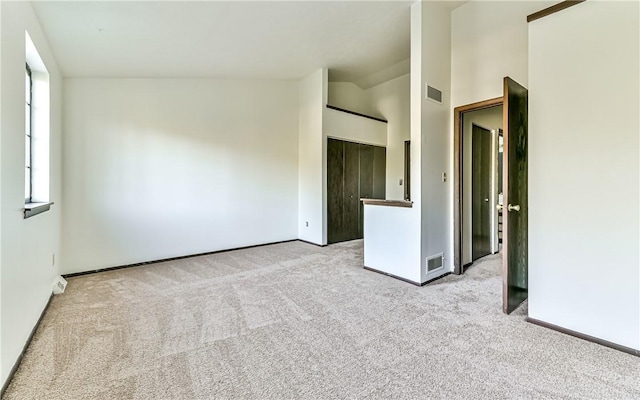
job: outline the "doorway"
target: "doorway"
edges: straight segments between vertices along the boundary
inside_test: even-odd
[[[528,296],[528,121],[528,90],[508,77],[503,79],[503,97],[492,99],[455,108],[454,113],[454,274],[463,274],[469,264],[465,264],[464,251],[469,247],[468,230],[470,216],[464,212],[474,200],[469,196],[477,189],[475,210],[479,214],[477,224],[481,226],[488,210],[480,203],[488,203],[494,214],[495,230],[491,235],[499,249],[502,241],[502,251],[503,311],[509,313],[516,309]],[[474,152],[472,139],[464,139],[469,132],[473,133],[473,125],[465,129],[473,112],[485,111],[498,106],[502,107],[502,196],[498,195],[499,185],[495,183],[489,196],[480,188],[473,189],[471,194],[463,182],[473,175],[470,170],[465,173],[465,152]],[[484,227],[472,228],[472,233],[480,237],[477,252],[471,251],[472,256],[482,256],[486,251],[486,221]],[[493,143],[495,166],[491,171],[497,175],[500,168],[498,160],[500,137],[500,128],[494,130],[494,137],[498,139]],[[478,136],[477,146],[478,158],[482,159],[482,153],[487,151],[481,135],[486,134],[486,130],[475,128]],[[486,179],[486,172],[479,171],[477,177],[483,186]],[[470,221],[475,222],[472,216]]]
[[[499,203],[500,192],[499,187],[499,133],[502,127],[502,104],[495,104],[491,106],[479,109],[472,109],[462,113],[461,118],[460,147],[461,167],[460,171],[461,181],[461,233],[460,244],[462,248],[460,261],[463,270],[469,267],[477,260],[491,254],[499,253],[498,232],[498,211],[495,206]]]

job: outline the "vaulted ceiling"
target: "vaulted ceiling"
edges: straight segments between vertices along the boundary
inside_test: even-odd
[[[378,79],[387,79],[385,75],[407,73],[410,53],[410,1],[394,1],[177,1],[60,1],[33,2],[35,11],[48,38],[63,74],[68,77],[204,77],[240,79],[300,79],[320,67],[330,68],[330,80],[374,83]],[[450,2],[452,8],[462,2]]]

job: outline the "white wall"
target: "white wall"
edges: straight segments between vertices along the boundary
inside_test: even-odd
[[[299,82],[299,123],[298,127],[299,147],[299,162],[298,225],[298,237],[303,240],[320,245],[326,244],[326,233],[325,229],[326,221],[326,172],[323,172],[326,168],[326,146],[323,136],[323,114],[326,104],[326,92],[327,70],[321,69],[316,71]]]
[[[328,82],[328,94],[329,104],[349,110],[384,119],[388,121],[386,128],[386,144],[382,144],[387,147],[386,182],[386,199],[404,200],[404,185],[399,185],[399,180],[404,178],[404,142],[410,139],[410,74],[404,75],[364,90],[351,82]]]
[[[453,117],[453,108],[502,96],[503,92],[503,77],[509,76],[526,87],[528,83],[528,25],[526,19],[528,15],[557,3],[556,1],[471,1],[451,11],[451,121]],[[453,125],[450,136],[451,147],[450,155],[453,151]],[[451,210],[450,219],[451,226],[453,226],[453,210]],[[450,171],[453,171],[453,157],[451,157]],[[453,245],[453,236],[451,236],[451,249]],[[470,249],[463,247],[463,253]]]
[[[388,121],[387,126],[386,155],[387,159],[386,170],[386,199],[404,200],[404,185],[399,185],[399,180],[404,178],[404,142],[410,139],[411,134],[410,125],[410,75],[407,74],[367,89],[374,115],[378,114]]]
[[[343,112],[331,109],[325,109],[324,114],[323,131],[325,136],[349,141],[368,144],[385,147],[387,144],[387,124],[382,122]]]
[[[414,2],[411,7],[411,69],[409,95],[410,103],[411,171],[412,179],[411,198],[414,203],[412,208],[397,208],[378,206],[365,206],[365,265],[420,283],[435,277],[451,269],[450,221],[446,218],[450,213],[451,203],[450,184],[441,181],[442,172],[448,172],[451,147],[449,139],[450,121],[450,49],[449,42],[450,28],[449,9],[443,4],[425,2]],[[444,269],[426,274],[426,258],[440,253],[444,254]],[[439,104],[425,98],[425,82],[443,91],[443,103]],[[396,264],[387,254],[403,253],[401,263]]]
[[[445,270],[452,270],[452,225],[450,219],[452,204],[452,185],[450,179],[443,183],[442,172],[451,177],[452,142],[449,134],[452,128],[451,117],[451,54],[450,39],[451,29],[449,8],[443,4],[425,1],[422,5],[422,38],[420,96],[421,116],[421,161],[422,241],[422,251],[421,262],[425,265],[425,259],[443,252],[445,259]],[[441,91],[443,100],[441,105],[425,98],[425,83]],[[424,274],[424,265],[422,281],[428,280],[434,276]],[[414,141],[412,132],[412,147]]]
[[[451,11],[451,92],[452,106],[456,107],[488,99],[502,96],[502,79],[507,75],[526,87],[528,82],[527,59],[528,38],[526,16],[558,2],[559,1],[471,1]]]
[[[299,135],[300,139],[299,162],[300,179],[299,208],[299,239],[322,245],[327,243],[326,199],[327,189],[326,147],[328,137],[387,147],[387,176],[391,170],[395,174],[403,170],[403,143],[408,134],[408,75],[384,83],[364,91],[352,84],[329,83],[327,69],[321,69],[308,76],[300,82],[300,112]],[[368,104],[381,112],[366,112],[386,118],[385,112],[390,116],[389,124],[326,108],[331,88],[338,88],[334,93],[334,103],[328,103],[353,111],[364,112],[364,108],[357,109],[358,105]],[[350,94],[342,95],[344,88],[357,93],[356,100]],[[389,143],[389,125],[392,125],[393,145]],[[387,194],[390,185],[398,181],[394,178],[391,182],[387,177]],[[402,187],[396,199],[402,199]]]
[[[330,105],[364,114],[382,118],[382,115],[378,114],[372,107],[370,95],[368,90],[364,90],[352,82],[328,82],[328,94],[327,92],[328,104]]]
[[[297,238],[298,176],[298,84],[290,81],[234,81],[199,79],[66,79],[65,83],[64,192],[64,272],[68,273]]]
[[[423,45],[424,31],[424,2],[414,2],[411,7],[411,73],[409,77],[409,118],[411,149],[411,197],[413,204],[412,208],[364,205],[364,266],[381,271],[421,284],[425,279],[423,271],[425,264],[422,260],[422,251],[423,241],[421,211],[422,213],[422,192],[421,188],[423,139],[423,88],[422,80],[425,75],[422,68],[425,49]]]
[[[420,194],[419,190],[421,141],[420,124],[413,130],[411,117],[420,118],[420,90],[413,90],[413,84],[420,81],[420,74],[407,74],[365,90],[372,115],[382,115],[388,122],[386,132],[387,157],[386,176],[386,199],[404,200],[404,186],[398,184],[398,180],[404,177],[404,141],[411,139],[412,181],[419,183],[412,185],[412,200],[415,201],[412,208],[364,205],[364,265],[417,283],[422,283],[420,253]],[[416,3],[412,8],[412,20],[411,24],[412,48],[411,69],[420,68],[421,56],[421,3]]]
[[[58,272],[57,267],[52,265],[52,254],[56,254],[60,263],[61,191],[61,75],[30,3],[26,2],[0,2],[1,16],[1,62],[0,66],[1,84],[0,131],[1,189],[0,226],[2,235],[0,243],[1,308],[1,347],[0,382],[4,384],[50,296],[53,281]],[[27,219],[23,219],[24,195],[25,132],[24,105],[25,31],[27,30],[45,64],[50,76],[50,197],[55,203],[48,212]]]
[[[589,1],[530,23],[529,61],[529,315],[533,318],[632,348],[640,349],[640,229],[639,160],[640,60],[639,19],[639,2],[607,2]]]
[[[462,219],[463,223],[462,234],[462,265],[472,262],[472,128],[474,124],[489,130],[497,130],[502,128],[503,120],[502,106],[495,107],[469,112],[463,114],[463,130],[462,134],[463,154],[463,165],[462,169],[463,183],[463,214]],[[494,198],[489,200],[491,204],[496,203]],[[492,206],[491,209],[492,216],[496,206]],[[492,186],[494,183],[495,176],[492,180]],[[492,171],[495,164],[492,163]]]
[[[422,279],[420,267],[420,250],[419,219],[412,208],[384,206],[376,205],[364,205],[364,266],[383,272],[417,283],[421,283]]]
[[[3,304],[2,297],[2,281],[3,283],[2,274],[3,269],[2,266],[2,234],[3,230],[2,217],[3,200],[1,183],[0,181],[0,388],[3,387],[7,378],[4,371],[4,362],[1,358],[2,358],[1,354],[4,354],[3,349],[2,316],[2,310]],[[1,122],[3,113],[2,102],[3,94],[2,86],[3,77],[2,68],[3,62],[2,52],[3,45],[0,41],[0,178],[2,173],[2,151],[3,147],[2,144],[3,140],[2,139],[4,130]],[[0,36],[2,36],[3,12],[3,7],[0,3]]]

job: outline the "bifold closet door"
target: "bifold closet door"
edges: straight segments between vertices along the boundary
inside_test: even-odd
[[[363,207],[360,198],[385,198],[386,148],[332,139],[328,139],[327,154],[327,235],[328,243],[333,243],[350,240],[358,239],[363,237]]]
[[[360,199],[361,195],[360,184],[360,176],[361,172],[360,163],[360,144],[349,142],[343,142],[344,146],[344,204],[342,216],[344,240],[352,240],[361,237],[360,232],[360,208],[361,204]]]
[[[345,240],[343,237],[342,217],[344,204],[344,149],[343,142],[329,138],[327,148],[327,235],[328,243],[333,243]]]
[[[373,198],[373,174],[374,146],[360,144],[360,157],[359,161],[360,173],[359,179],[360,187],[360,198]],[[364,210],[364,205],[360,200],[358,207],[358,215],[357,238],[363,238]]]
[[[373,185],[372,198],[379,199],[386,199],[386,148],[377,146],[373,146]]]

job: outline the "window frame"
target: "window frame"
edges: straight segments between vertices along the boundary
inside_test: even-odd
[[[24,177],[25,181],[24,189],[25,201],[23,210],[25,219],[49,210],[53,203],[50,199],[50,181],[51,177],[50,162],[50,77],[45,65],[27,31],[25,29],[25,108],[24,131],[25,135],[24,164],[25,168]]]
[[[29,204],[32,203],[33,195],[33,80],[32,71],[28,63],[25,63],[26,69],[26,73],[29,78],[29,98],[24,101],[28,104],[29,116],[29,127],[28,132],[25,126],[25,134],[28,138],[29,146],[29,152],[28,159],[25,159],[25,168],[29,169],[29,187],[28,198],[25,192],[25,204]],[[26,156],[26,150],[25,152],[25,158]]]

